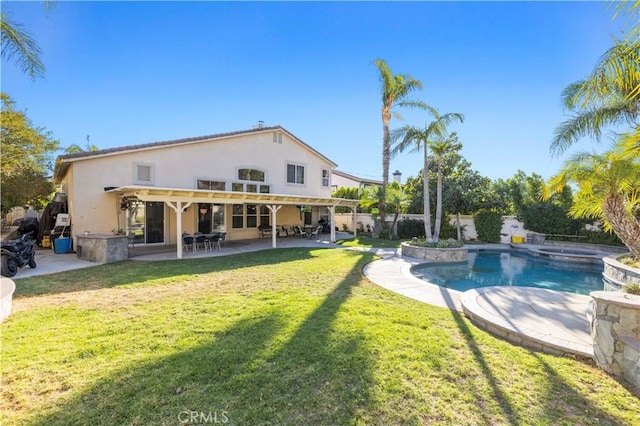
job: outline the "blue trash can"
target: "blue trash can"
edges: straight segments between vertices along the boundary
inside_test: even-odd
[[[61,237],[54,240],[54,252],[57,254],[64,254],[70,251],[71,245],[71,239],[68,237]]]

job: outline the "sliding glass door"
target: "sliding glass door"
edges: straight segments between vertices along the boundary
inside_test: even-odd
[[[198,216],[197,231],[206,234],[216,231],[225,232],[224,213],[224,205],[220,204],[198,203]]]
[[[134,244],[155,243],[164,243],[164,202],[145,202],[138,200],[130,200],[130,205],[127,216],[127,234],[134,236]]]

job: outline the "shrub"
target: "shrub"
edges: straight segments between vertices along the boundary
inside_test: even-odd
[[[459,248],[463,246],[463,243],[452,239],[444,240],[440,240],[436,242],[429,242],[424,239],[418,239],[415,241],[407,241],[407,245],[408,244],[419,247],[444,248]]]
[[[452,239],[457,240],[457,229],[456,225],[449,222],[447,216],[447,220],[443,220],[440,231],[439,239]],[[461,226],[461,232],[464,236],[464,226]]]
[[[599,244],[615,246],[624,246],[621,240],[615,234],[601,231],[592,231],[584,229],[578,232],[574,235],[546,235],[546,240],[561,241],[567,241],[583,243]]]
[[[623,287],[623,291],[629,294],[640,295],[640,284],[636,283],[631,283],[633,284],[628,284]]]
[[[631,267],[640,269],[640,259],[636,259],[628,254],[624,254],[626,255],[619,256],[616,260],[623,264]]]
[[[378,233],[378,238],[381,239],[391,239],[391,231],[387,229],[381,229]]]
[[[423,220],[413,219],[406,219],[398,221],[397,226],[397,233],[399,238],[403,239],[414,238],[412,237],[425,238],[424,222]]]
[[[415,237],[421,238],[425,238],[424,220],[416,219],[404,219],[397,222],[397,234],[400,239],[407,239]],[[448,220],[442,222],[439,239],[457,239],[457,229],[455,224],[451,224]],[[464,236],[465,226],[461,226],[461,230]]]
[[[523,207],[519,215],[523,223],[525,229],[534,232],[547,234],[574,235],[578,234],[590,220],[586,219],[575,219],[567,216],[567,209],[559,205],[548,203],[534,203],[534,204]]]
[[[580,240],[581,242],[597,244],[601,244],[619,246],[625,246],[616,234],[607,232],[599,231],[593,231],[583,230],[578,234],[585,236],[585,238]]]
[[[474,221],[479,240],[487,242],[496,243],[500,243],[500,233],[503,222],[501,212],[486,210],[482,210],[474,215]]]

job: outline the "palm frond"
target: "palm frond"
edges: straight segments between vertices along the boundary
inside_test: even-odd
[[[402,100],[398,102],[397,101],[397,106],[400,107],[416,108],[430,112],[436,111],[435,109],[424,102],[420,101],[412,100]]]
[[[605,107],[593,107],[585,110],[560,124],[554,131],[554,137],[550,146],[550,151],[552,155],[558,155],[562,153],[581,138],[589,135],[593,137],[596,142],[600,142],[602,128],[609,125],[616,125],[625,122],[629,123],[633,122],[635,116],[633,112],[626,109],[627,103],[623,101],[618,100],[618,102]]]
[[[11,21],[10,17],[4,11],[0,15],[0,24],[1,56],[9,61],[14,60],[23,72],[27,74],[33,79],[37,76],[42,77],[45,73],[45,67],[40,58],[42,53],[36,42],[24,28],[22,25]]]
[[[640,156],[640,125],[632,132],[622,135],[621,139],[621,143],[624,149],[628,154],[632,155],[636,155]]]
[[[563,152],[580,138],[586,136],[593,136],[596,141],[600,140],[602,129],[606,126],[624,123],[635,125],[640,113],[640,43],[630,44],[628,40],[615,40],[614,45],[600,57],[591,74],[586,79],[574,83],[566,87],[562,93],[562,101],[564,106],[576,114],[557,127],[550,148],[551,154],[558,154]],[[633,7],[633,13],[637,15],[637,7]]]
[[[587,83],[583,80],[569,84],[562,92],[561,97],[562,103],[564,108],[571,110],[576,109],[578,105],[582,104],[584,102],[581,98],[582,93],[581,88]]]
[[[382,59],[375,59],[374,64],[378,70],[379,74],[379,79],[381,83],[381,93],[383,104],[385,103],[385,100],[389,98],[388,90],[391,86],[391,82],[393,81],[393,75],[386,62]]]
[[[408,149],[412,152],[417,152],[421,150],[426,141],[427,136],[421,129],[408,125],[401,128],[393,130],[391,134],[391,139],[395,145],[391,152],[392,156],[394,156]]]

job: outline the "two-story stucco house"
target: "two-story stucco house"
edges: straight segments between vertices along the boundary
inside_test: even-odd
[[[201,232],[224,231],[230,240],[258,238],[259,227],[272,226],[272,246],[276,245],[277,226],[315,224],[323,217],[331,224],[331,240],[335,241],[335,206],[355,207],[358,201],[332,198],[332,173],[336,164],[282,127],[260,125],[250,130],[63,155],[58,157],[53,178],[66,195],[74,235],[85,232],[106,234],[118,230],[135,237],[135,244],[176,244],[178,258],[182,257],[181,236],[183,232]]]

